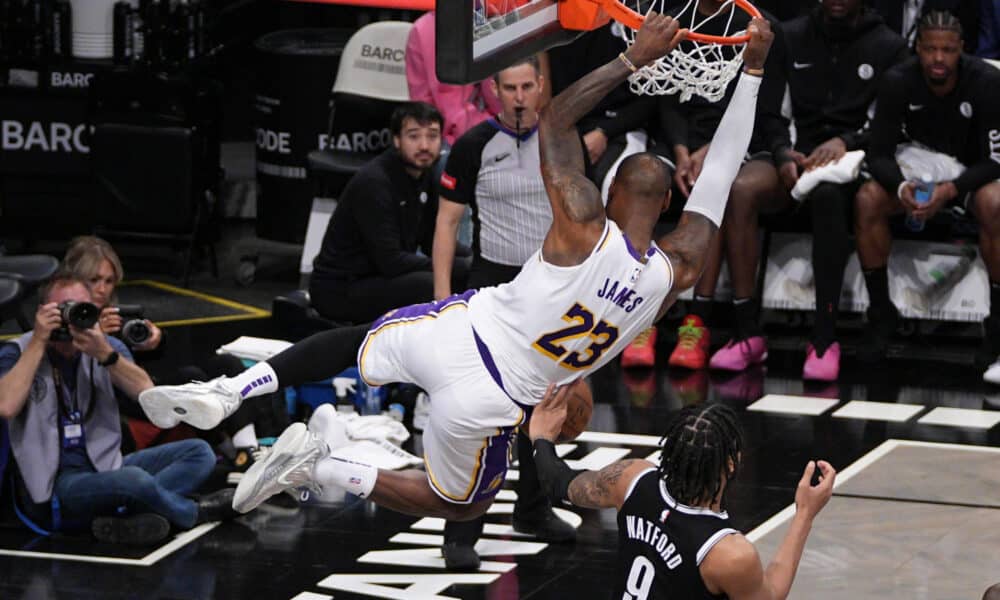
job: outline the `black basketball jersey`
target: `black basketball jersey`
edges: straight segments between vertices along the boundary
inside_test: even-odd
[[[636,477],[618,514],[620,568],[615,598],[626,600],[667,599],[712,599],[725,597],[711,594],[705,586],[699,571],[700,563],[716,543],[728,535],[739,532],[730,525],[728,514],[680,504],[672,498],[657,469],[651,468]]]

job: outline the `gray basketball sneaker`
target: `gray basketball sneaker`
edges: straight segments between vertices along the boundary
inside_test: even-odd
[[[239,512],[246,513],[253,509],[272,496],[292,488],[306,487],[318,494],[322,494],[322,489],[312,478],[313,468],[317,462],[330,454],[330,448],[302,423],[294,423],[285,430],[263,460],[255,463],[242,477],[236,490],[232,507]]]
[[[143,410],[152,423],[158,427],[166,429],[176,426],[180,421],[202,430],[212,429],[237,410],[242,401],[238,391],[229,389],[224,377],[220,377],[207,382],[194,382],[182,385],[170,386],[156,386],[140,393],[138,400]]]

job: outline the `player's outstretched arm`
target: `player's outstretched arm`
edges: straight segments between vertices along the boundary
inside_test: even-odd
[[[759,556],[753,545],[742,535],[729,536],[720,541],[708,554],[700,565],[702,577],[710,592],[725,595],[732,600],[784,600],[789,594],[813,520],[830,499],[837,472],[825,461],[809,462],[798,485],[795,498],[796,513],[781,545],[768,567],[764,570]],[[817,468],[820,472],[818,485],[811,485],[811,480]]]
[[[578,264],[580,258],[589,254],[603,226],[605,216],[599,190],[585,175],[582,143],[576,125],[599,101],[633,72],[626,63],[641,68],[666,54],[683,38],[678,24],[668,16],[649,13],[637,35],[636,41],[624,54],[625,60],[617,58],[585,76],[554,98],[541,113],[539,132],[541,171],[553,212],[553,225],[543,247],[543,253],[547,261],[563,266]],[[580,235],[581,225],[591,226],[593,236]]]
[[[744,73],[740,77],[733,95],[713,139],[702,169],[702,175],[693,188],[677,227],[669,234],[656,241],[671,259],[674,271],[673,291],[664,306],[669,307],[680,292],[693,286],[701,275],[708,245],[721,224],[731,187],[741,166],[753,133],[757,98],[761,80],[761,76]],[[770,26],[765,19],[753,19],[748,28],[751,38],[744,52],[744,64],[747,71],[761,73],[773,38]]]
[[[571,383],[560,387],[550,385],[542,401],[534,408],[529,427],[529,436],[533,442],[535,463],[542,488],[553,503],[558,504],[567,500],[575,506],[590,508],[621,508],[632,481],[640,474],[655,465],[647,461],[639,459],[618,461],[598,471],[582,470],[573,470],[556,454],[554,443],[560,432],[566,416],[568,394],[575,384]]]

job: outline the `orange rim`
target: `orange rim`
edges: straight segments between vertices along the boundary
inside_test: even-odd
[[[644,21],[644,16],[624,5],[618,0],[599,0],[606,13],[617,21],[633,29],[638,30]],[[716,36],[691,32],[685,29],[685,38],[689,40],[704,43],[730,45],[742,44],[748,42],[750,38],[749,34],[738,36]],[[759,10],[747,0],[734,0],[734,4],[739,8],[750,14],[752,18],[763,18]]]

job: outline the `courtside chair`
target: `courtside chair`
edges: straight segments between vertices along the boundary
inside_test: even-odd
[[[348,41],[341,56],[336,79],[333,87],[329,123],[329,147],[308,153],[308,175],[316,183],[317,199],[313,203],[299,271],[305,276],[311,273],[313,259],[318,252],[326,227],[335,205],[333,201],[339,196],[347,182],[359,168],[393,144],[389,130],[390,118],[396,107],[410,100],[405,69],[405,55],[406,43],[412,24],[400,21],[383,21],[369,24],[358,30]]]
[[[13,318],[19,321],[19,326],[24,329],[23,323],[20,322],[23,317],[20,307],[20,302],[22,297],[23,289],[19,281],[5,277],[0,276],[0,324],[4,323],[9,319]]]
[[[21,301],[29,296],[42,284],[54,275],[59,266],[59,261],[54,257],[47,255],[2,255],[0,259],[0,279],[16,282],[17,286],[13,288],[6,284],[7,288],[6,292],[0,292],[0,298],[6,299],[0,305],[0,310],[4,320],[11,317],[15,318],[23,331],[30,331],[33,327],[33,321],[21,305]],[[8,299],[7,294],[11,289],[17,289],[17,294],[13,297]]]
[[[341,56],[336,79],[333,87],[329,120],[329,147],[308,153],[308,175],[315,182],[317,193],[312,205],[300,265],[303,282],[312,271],[312,263],[320,248],[327,226],[336,206],[336,200],[350,178],[366,163],[392,145],[389,129],[391,116],[396,107],[410,100],[405,70],[405,55],[406,43],[412,23],[398,21],[381,21],[364,26],[349,39]],[[307,290],[296,290],[275,298],[272,305],[272,314],[283,330],[296,339],[321,330],[349,324],[333,322],[323,318],[311,306]]]

